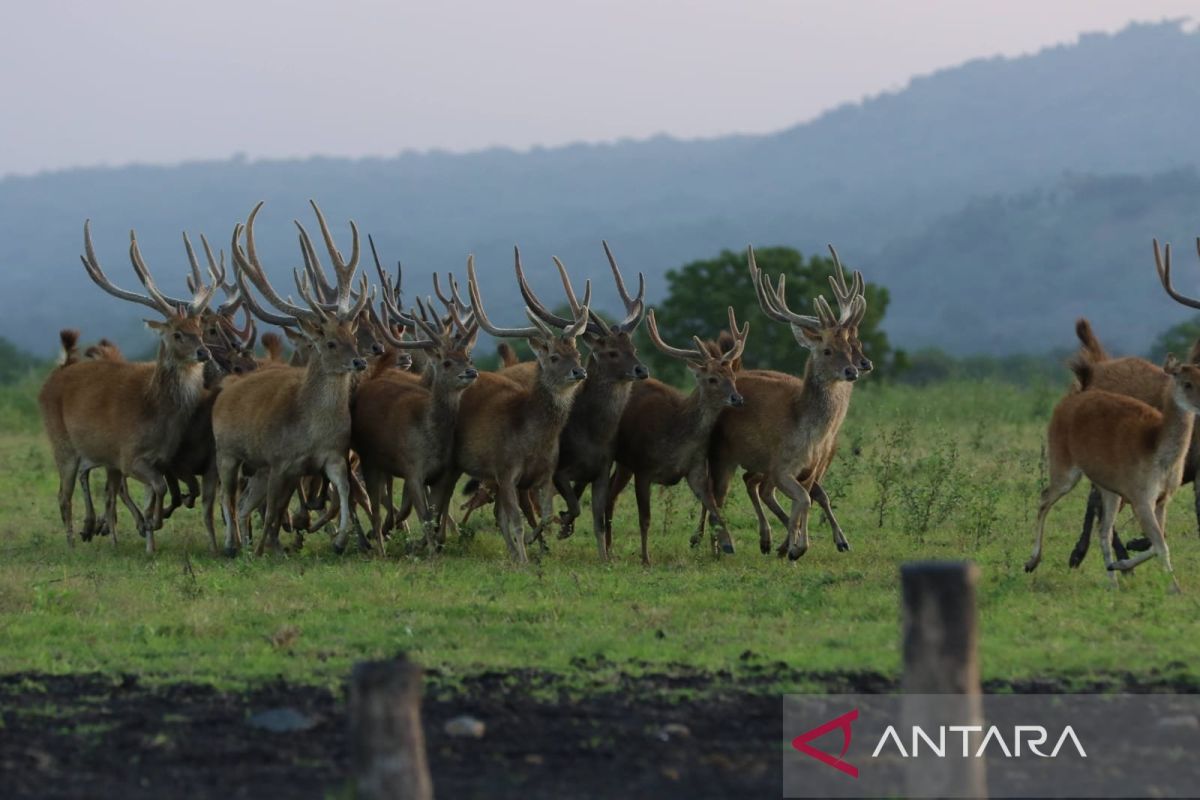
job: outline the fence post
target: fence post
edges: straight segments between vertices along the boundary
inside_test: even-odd
[[[352,773],[357,797],[367,800],[432,800],[433,794],[420,715],[421,687],[421,669],[402,654],[393,660],[359,663],[353,669],[348,700],[348,709]]]
[[[918,562],[901,565],[904,670],[902,680],[904,725],[909,730],[913,724],[935,732],[941,724],[979,726],[979,732],[967,734],[972,756],[982,741],[983,714],[977,646],[976,584],[979,570],[972,564],[964,562]],[[983,798],[987,797],[986,774],[982,758],[950,758],[913,760],[905,779],[909,796],[930,797],[965,796]],[[946,749],[957,747],[958,739]]]

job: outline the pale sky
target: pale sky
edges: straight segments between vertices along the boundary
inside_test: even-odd
[[[904,86],[909,78],[978,57],[1026,54],[1056,43],[1075,41],[1080,32],[1119,30],[1129,22],[1198,15],[1196,0],[921,0],[814,2],[771,0],[606,0],[448,0],[421,2],[369,0],[40,0],[4,3],[0,18],[0,175],[81,165],[173,162],[244,154],[251,158],[321,155],[390,155],[406,149],[474,150],[498,144],[517,148],[664,134],[685,138],[774,131],[812,118],[833,106]]]

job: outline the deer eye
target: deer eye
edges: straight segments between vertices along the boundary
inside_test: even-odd
[[[1191,389],[1192,387],[1192,383],[1190,382],[1184,382],[1184,385],[1183,383],[1185,389]]]
[[[327,347],[332,350],[336,348],[336,342],[329,340],[327,343]]]
[[[453,366],[452,361],[448,359],[442,362],[442,364],[443,368],[447,368],[447,369]]]
[[[176,341],[182,341],[183,338],[181,333],[177,332],[176,331],[173,335],[173,336]]]
[[[609,352],[609,357],[614,359],[618,358],[619,354],[617,351],[614,350]]]
[[[831,356],[833,352],[831,348],[825,348],[824,351],[824,355],[827,356]]]
[[[551,355],[550,358],[550,362],[553,363],[557,363],[560,359],[561,358],[557,355]]]
[[[719,381],[714,377],[709,377],[708,379],[708,383],[712,385],[716,385]]]

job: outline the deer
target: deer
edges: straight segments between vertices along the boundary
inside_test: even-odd
[[[1112,358],[1097,338],[1088,320],[1081,318],[1076,323],[1076,333],[1082,345],[1069,364],[1077,378],[1074,390],[1099,389],[1133,397],[1149,405],[1160,408],[1163,392],[1170,379],[1160,366],[1138,357]],[[1069,566],[1074,568],[1080,565],[1088,552],[1093,526],[1100,513],[1101,501],[1100,489],[1093,485],[1089,493],[1082,532],[1069,558]],[[1200,462],[1200,435],[1194,430],[1184,465],[1182,484],[1192,483],[1195,490],[1194,511],[1200,522],[1200,485],[1194,482]],[[1114,526],[1111,544],[1117,559],[1128,559],[1128,551],[1146,551],[1152,544],[1144,536],[1123,544]],[[1187,363],[1200,364],[1200,339],[1192,347],[1185,359]]]
[[[171,303],[158,289],[138,249],[136,234],[130,231],[130,261],[147,294],[120,289],[106,277],[97,259],[91,237],[89,220],[84,223],[85,254],[80,257],[88,276],[108,294],[149,307],[164,318],[145,322],[160,337],[156,361],[144,364],[105,360],[85,360],[63,365],[50,374],[39,393],[39,405],[60,478],[58,501],[69,547],[75,547],[71,498],[80,468],[104,467],[109,475],[108,508],[115,512],[114,495],[123,474],[146,484],[150,490],[149,514],[143,515],[132,502],[129,507],[138,528],[145,536],[147,553],[155,552],[154,531],[162,526],[163,497],[166,491],[164,466],[176,450],[187,423],[203,396],[203,364],[211,357],[203,339],[200,318],[213,296],[215,286],[199,286],[187,305]],[[116,545],[115,516],[107,511],[109,529]]]
[[[859,335],[859,329],[866,305],[857,306],[854,299],[861,295],[865,298],[865,284],[861,272],[854,271],[852,281],[848,283],[839,256],[833,245],[828,245],[834,269],[829,281],[839,308],[839,321],[846,327],[852,362],[857,368],[860,376],[873,371],[873,362],[865,355]],[[774,485],[761,473],[746,472],[743,477],[746,490],[756,514],[760,537],[760,549],[763,554],[769,554],[771,547],[771,533],[769,523],[763,511],[764,504],[784,525],[788,524],[789,516],[774,498]],[[821,465],[804,479],[806,489],[823,512],[830,525],[835,545],[839,552],[847,552],[851,547],[833,512],[831,503],[820,482],[833,460],[836,450],[836,432]],[[789,383],[797,391],[802,390],[803,380],[789,374],[763,369],[742,370],[739,364],[735,364],[741,383],[751,393],[757,390],[757,379],[773,379]],[[785,288],[781,278],[781,292]]]
[[[543,509],[549,507],[548,496],[557,462],[559,436],[569,417],[572,405],[587,375],[575,340],[585,331],[589,318],[590,284],[581,304],[571,295],[572,323],[559,332],[545,323],[529,308],[524,309],[532,326],[501,328],[491,322],[481,302],[473,256],[467,257],[468,289],[472,310],[480,328],[496,338],[525,338],[536,358],[534,381],[528,385],[495,373],[482,373],[461,397],[455,446],[454,467],[437,493],[438,514],[444,517],[459,473],[484,481],[491,481],[497,488],[495,515],[511,558],[520,564],[528,562],[519,495],[530,491]]]
[[[737,384],[746,401],[740,413],[725,415],[717,424],[709,452],[714,497],[722,504],[735,469],[740,466],[747,472],[764,476],[763,480],[783,492],[792,502],[785,538],[777,553],[794,561],[802,557],[810,545],[806,519],[814,497],[806,484],[826,466],[849,405],[853,384],[860,375],[850,333],[865,312],[865,297],[856,294],[842,314],[836,316],[822,295],[813,299],[816,316],[795,314],[788,306],[783,276],[776,285],[757,267],[752,246],[747,251],[749,269],[761,310],[768,318],[789,326],[797,343],[810,351],[802,379],[740,373]],[[770,529],[760,523],[760,550],[770,552]]]
[[[310,200],[338,279],[336,308],[328,310],[313,296],[307,276],[297,276],[297,287],[307,306],[300,306],[280,296],[268,280],[254,244],[254,221],[263,204],[258,202],[243,225],[235,226],[231,246],[236,279],[251,310],[265,311],[252,297],[248,282],[282,315],[269,312],[265,321],[287,320],[281,324],[298,328],[312,351],[306,367],[277,367],[253,372],[225,384],[213,407],[213,428],[222,507],[226,518],[225,552],[234,555],[240,542],[237,500],[239,472],[254,472],[257,478],[248,484],[247,493],[259,495],[266,503],[264,531],[255,551],[260,556],[266,547],[278,548],[278,530],[291,493],[302,476],[322,473],[333,484],[340,502],[339,525],[333,548],[342,552],[351,529],[348,455],[351,430],[350,401],[352,374],[366,370],[366,361],[358,354],[356,332],[359,315],[370,298],[364,274],[356,299],[352,290],[360,254],[358,227],[351,221],[352,248],[349,260],[342,259],[318,205]],[[258,506],[257,497],[246,498],[245,508]],[[244,232],[245,250],[240,243]]]
[[[589,350],[585,366],[588,376],[575,399],[566,425],[560,435],[558,461],[553,480],[555,487],[568,506],[559,516],[559,539],[572,536],[575,521],[581,514],[580,498],[585,488],[591,486],[591,507],[594,533],[600,560],[607,560],[611,536],[604,517],[608,504],[608,481],[614,462],[618,427],[633,385],[648,378],[650,372],[639,359],[633,336],[644,315],[645,278],[640,272],[637,296],[631,296],[607,241],[602,243],[626,316],[611,326],[593,312],[581,337]],[[518,249],[515,253],[515,271],[521,293],[528,308],[548,325],[562,329],[573,322],[553,313],[538,299],[526,280]],[[500,374],[529,384],[534,378],[534,363],[516,361],[510,346],[503,342],[498,349],[505,364]],[[561,262],[555,257],[554,262],[569,298],[576,298],[569,277]]]
[[[1169,353],[1162,369],[1167,377],[1157,404],[1091,386],[1091,364],[1084,359],[1071,362],[1083,390],[1066,395],[1055,408],[1047,431],[1048,486],[1041,494],[1031,555],[1025,564],[1025,572],[1033,572],[1040,563],[1046,518],[1051,508],[1086,476],[1101,491],[1100,544],[1112,585],[1117,586],[1117,573],[1130,571],[1142,563],[1158,556],[1170,582],[1169,591],[1177,594],[1181,588],[1175,577],[1165,536],[1166,507],[1181,484],[1194,429],[1195,413],[1200,412],[1200,366],[1182,363]],[[1115,515],[1122,500],[1129,503],[1152,548],[1133,557],[1114,559],[1111,537]],[[1178,293],[1171,284],[1170,244],[1161,252],[1157,238],[1152,241],[1156,271],[1167,296],[1188,307],[1200,308],[1200,301]]]
[[[475,320],[465,323],[456,316],[448,324],[436,326],[413,311],[407,317],[394,305],[395,297],[385,279],[381,311],[383,336],[392,347],[425,352],[427,387],[420,384],[401,371],[382,362],[357,389],[352,416],[352,444],[361,461],[373,535],[383,551],[381,509],[391,476],[404,478],[405,505],[414,508],[423,526],[426,544],[440,546],[439,523],[427,500],[427,487],[439,482],[453,467],[455,432],[462,393],[479,377],[469,355],[479,331]],[[423,332],[423,338],[404,341],[390,332],[393,321]]]
[[[749,322],[739,330],[733,307],[727,309],[734,340],[731,350],[723,352],[693,336],[694,350],[667,345],[659,333],[654,308],[647,313],[647,330],[652,343],[663,354],[685,362],[697,385],[688,395],[660,381],[647,379],[635,385],[619,422],[615,453],[616,468],[612,476],[605,516],[606,539],[611,541],[611,524],[618,495],[632,478],[637,501],[643,565],[649,565],[648,534],[650,523],[650,485],[673,485],[683,479],[712,518],[722,551],[733,553],[733,544],[713,498],[707,460],[711,432],[723,409],[740,409],[745,401],[738,389],[732,363],[740,357],[748,337]],[[699,543],[700,530],[693,535],[693,543]]]

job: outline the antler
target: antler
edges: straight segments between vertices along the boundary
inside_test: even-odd
[[[85,248],[85,254],[80,256],[83,264],[90,278],[102,289],[112,295],[121,299],[141,304],[167,316],[178,314],[178,308],[167,304],[159,297],[148,296],[122,289],[114,285],[103,272],[96,257],[90,233],[90,220],[85,220],[84,230]]]
[[[1168,242],[1165,246],[1165,260],[1160,255],[1159,243],[1156,237],[1153,241],[1153,249],[1157,273],[1164,289],[1171,298],[1187,307],[1200,309],[1200,300],[1188,297],[1175,290],[1172,284],[1170,275],[1171,267],[1171,246]],[[1200,254],[1200,236],[1196,240],[1198,256]]]
[[[150,273],[141,255],[137,244],[135,231],[130,230],[130,257],[135,271],[140,281],[151,296],[166,303],[172,308],[181,309],[186,308],[190,314],[195,315],[206,309],[217,287],[201,285],[193,291],[193,298],[188,302],[165,295],[159,290]]]
[[[645,292],[645,278],[643,273],[638,273],[639,286],[637,297],[631,297],[627,290],[620,270],[607,242],[602,240],[602,245],[610,265],[618,291],[626,310],[626,318],[616,325],[618,329],[630,334],[640,323],[645,314],[644,296]]]
[[[655,311],[652,307],[648,312],[646,318],[649,336],[653,344],[666,355],[683,360],[703,362],[710,358],[708,351],[698,336],[693,336],[693,341],[696,345],[696,349],[692,350],[673,347],[665,343],[661,337],[656,322]]]
[[[310,199],[310,203],[317,217],[320,229],[332,262],[337,282],[336,290],[338,315],[341,320],[348,320],[356,317],[365,301],[366,289],[365,276],[360,294],[356,301],[352,296],[354,274],[360,257],[360,243],[358,229],[353,219],[349,223],[352,235],[352,251],[348,264],[343,258],[336,246],[325,219],[315,201]],[[306,241],[307,247],[316,268],[320,268],[304,228],[297,223],[302,236]],[[356,305],[357,309],[352,309],[352,302]]]
[[[722,355],[722,360],[726,363],[731,363],[741,356],[746,344],[750,327],[747,321],[740,330],[738,327],[735,312],[732,306],[727,307],[728,314],[729,328],[730,332],[734,338],[734,344],[732,348]]]
[[[223,250],[219,255],[219,261],[214,258],[211,248],[205,236],[201,233],[201,241],[205,252],[209,273],[213,280],[215,286],[219,287],[226,295],[226,300],[217,309],[218,314],[230,318],[242,304],[243,292],[239,285],[228,283]],[[251,320],[248,313],[247,320]]]
[[[791,311],[786,302],[785,283],[785,276],[781,274],[778,287],[772,287],[768,278],[757,266],[752,245],[747,250],[750,274],[761,308],[768,317],[780,322],[807,327],[824,327],[825,321],[817,317],[797,314]],[[821,303],[823,298],[818,297],[815,302],[819,316],[822,312]]]
[[[253,312],[265,321],[274,324],[290,326],[295,324],[293,320],[306,320],[312,323],[319,323],[328,317],[320,307],[303,308],[281,297],[270,284],[258,258],[255,245],[253,227],[256,216],[263,204],[261,200],[251,211],[244,228],[246,248],[244,253],[239,240],[244,229],[241,223],[235,226],[231,246],[234,261],[235,275],[246,302]],[[243,280],[248,278],[270,303],[293,319],[289,320],[264,311],[254,299]]]
[[[473,254],[468,256],[467,265],[468,281],[467,286],[472,308],[480,327],[490,335],[500,338],[553,337],[553,332],[533,314],[530,308],[526,307],[526,313],[533,325],[532,327],[518,328],[501,328],[491,323],[481,302],[474,265],[474,259]]]
[[[550,311],[536,296],[526,281],[518,247],[514,247],[514,267],[520,291],[530,311],[546,323],[557,328],[564,329],[575,324],[575,320],[559,316]],[[553,260],[560,274],[573,316],[578,319],[580,307],[590,306],[591,290],[590,280],[585,285],[585,298],[581,306],[575,294],[565,267],[558,258],[554,256]],[[593,334],[606,334],[610,332],[607,326],[594,315],[588,315],[591,319],[586,329]]]
[[[836,250],[832,244],[827,244],[828,248],[832,257],[835,273],[828,278],[839,307],[839,322],[844,325],[850,321],[853,315],[855,297],[864,295],[864,282],[861,272],[854,270],[851,285],[847,285],[843,268]]]

